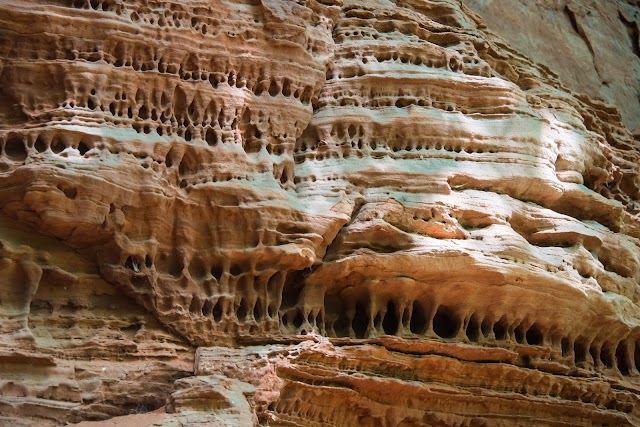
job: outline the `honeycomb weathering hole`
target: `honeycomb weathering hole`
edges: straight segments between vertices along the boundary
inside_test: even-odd
[[[451,310],[446,307],[440,306],[437,310],[435,315],[433,319],[433,330],[439,337],[444,338],[452,338],[456,335],[458,328],[458,322]]]
[[[27,151],[24,142],[19,138],[14,138],[9,139],[5,142],[4,151],[7,157],[13,160],[18,161],[24,161],[27,157]]]

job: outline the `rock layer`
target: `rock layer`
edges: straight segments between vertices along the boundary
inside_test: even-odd
[[[0,6],[0,91],[0,279],[2,367],[0,414],[12,422],[59,423],[99,419],[162,408],[168,413],[150,419],[164,425],[250,425],[633,425],[640,422],[638,396],[640,357],[640,150],[615,107],[568,90],[546,67],[535,64],[486,30],[482,19],[457,1],[414,0],[146,2],[21,0]]]

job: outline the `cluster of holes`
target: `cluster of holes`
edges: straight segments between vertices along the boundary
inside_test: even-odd
[[[162,136],[176,134],[187,141],[198,139],[206,141],[208,145],[214,146],[221,142],[234,141],[237,125],[237,119],[234,114],[230,117],[213,99],[206,107],[197,106],[194,100],[187,106],[175,100],[171,100],[164,93],[160,108],[149,107],[149,103],[139,92],[136,96],[136,101],[128,101],[126,94],[116,94],[116,99],[108,105],[108,111],[115,117],[122,117],[136,120],[131,126],[139,133],[147,133],[155,132]],[[236,109],[235,114],[239,114]]]
[[[572,358],[576,365],[585,368],[593,368],[597,370],[611,369],[615,369],[624,376],[637,375],[640,364],[640,341],[629,339],[612,341],[598,342],[581,336],[574,339],[563,337],[561,341],[561,349],[563,357]]]
[[[119,4],[113,0],[71,0],[71,7],[113,12],[122,16],[127,16],[133,23],[143,23],[167,29],[187,29],[205,35],[213,36],[224,35],[232,39],[240,38],[247,42],[264,37],[264,31],[259,27],[260,19],[257,15],[252,21],[243,21],[237,22],[226,20],[222,22],[217,18],[206,15],[211,13],[211,9],[205,9],[198,7],[192,10],[187,10],[177,3],[173,3],[160,10],[153,10],[145,4],[143,7],[137,7],[134,11],[127,7],[125,3]],[[321,40],[315,40],[311,37],[306,37],[300,46],[312,55],[324,52],[327,44]],[[253,28],[246,28],[242,31],[238,31],[237,28],[245,27],[247,22],[257,26]],[[220,30],[223,23],[230,28],[225,31]]]
[[[430,31],[413,21],[392,19],[380,19],[373,14],[369,10],[363,9],[344,7],[343,11],[345,18],[341,19],[335,27],[333,35],[336,42],[341,43],[345,41],[349,38],[380,39],[398,40],[398,33],[403,35],[402,39],[415,43],[429,42],[443,47],[456,46],[461,42],[461,36],[450,32],[444,32],[440,33]],[[451,24],[454,26],[459,26],[454,20]]]
[[[67,148],[71,147],[78,151],[82,157],[90,150],[91,143],[80,140],[70,141],[58,135],[48,135],[43,133],[37,135],[35,141],[32,140],[31,136],[22,134],[8,134],[5,138],[0,137],[0,146],[2,149],[2,153],[6,158],[15,162],[23,162],[28,158],[30,153],[43,153],[49,150],[55,154],[60,154]]]
[[[214,89],[223,84],[233,87],[249,90],[257,96],[266,95],[274,97],[280,96],[297,100],[304,105],[309,105],[314,95],[314,87],[288,78],[265,77],[263,72],[245,75],[225,66],[225,72],[202,71],[199,66],[197,57],[190,55],[181,64],[175,63],[166,63],[162,57],[158,59],[158,53],[148,52],[136,50],[130,53],[121,43],[117,43],[113,49],[113,54],[107,54],[101,50],[95,50],[82,59],[94,61],[104,60],[118,67],[126,66],[131,67],[138,71],[147,71],[154,70],[164,73],[177,74],[184,80],[209,82]],[[77,104],[92,110],[110,111],[115,116],[132,118],[138,113],[135,103],[129,102],[112,102],[108,105],[103,105],[93,89],[90,97]],[[143,120],[146,115],[150,119],[164,122],[171,117],[163,117],[149,106],[145,106],[147,111],[142,110],[139,115]],[[151,128],[141,126],[141,131],[151,132]],[[67,104],[72,107],[76,105],[74,102]],[[139,56],[147,53],[146,59]],[[126,99],[122,93],[122,100]],[[144,96],[145,100],[150,97]]]
[[[362,339],[383,335],[410,336],[424,336],[449,340],[453,339],[475,343],[496,343],[501,341],[525,345],[557,347],[565,363],[588,369],[613,369],[623,375],[636,375],[640,360],[640,342],[631,338],[601,341],[580,336],[575,338],[560,335],[536,322],[525,319],[511,319],[507,316],[483,316],[477,313],[462,314],[454,306],[433,303],[423,299],[392,298],[374,303],[375,297],[367,290],[347,298],[328,294],[321,305],[305,303],[299,276],[290,276],[288,282],[286,272],[249,273],[245,271],[246,266],[215,263],[209,267],[202,262],[189,265],[190,274],[199,280],[214,279],[218,287],[209,289],[207,297],[195,296],[188,302],[190,313],[213,319],[216,323],[231,322],[256,324],[262,322],[279,322],[284,331],[302,333],[316,330],[330,337],[347,337]],[[129,255],[123,265],[134,273],[143,273],[155,265],[149,255]],[[179,277],[184,268],[178,264],[174,270],[174,276]],[[291,233],[304,231],[291,229]]]
[[[467,44],[459,36],[451,32],[435,33],[422,28],[413,22],[388,19],[372,19],[371,11],[361,10],[352,10],[345,12],[348,18],[340,20],[334,29],[334,40],[341,44],[349,39],[368,40],[398,40],[398,33],[403,34],[402,42],[408,41],[417,46],[426,42],[445,48],[453,48],[457,50]],[[450,59],[442,63],[442,68],[447,67],[451,70],[457,72],[462,71],[468,74],[487,77],[491,77],[491,67],[485,63],[481,63],[475,55],[470,55],[464,49],[458,53],[462,54],[462,59],[455,57],[452,64]],[[428,61],[419,55],[409,55],[405,53],[402,58],[399,54],[395,60],[392,53],[391,59],[387,59],[388,54],[384,53],[378,61],[392,60],[419,65]]]
[[[176,134],[188,141],[197,139],[204,140],[211,146],[237,139],[238,119],[241,114],[246,114],[248,110],[243,113],[238,108],[231,112],[224,109],[222,104],[214,99],[210,100],[207,105],[200,105],[203,101],[192,100],[187,106],[185,95],[178,91],[176,95],[170,96],[163,92],[160,107],[151,106],[148,97],[139,89],[134,98],[128,97],[126,93],[115,93],[115,99],[107,105],[102,105],[95,95],[95,89],[92,89],[85,101],[76,105],[94,110],[109,111],[113,117],[136,120],[130,125],[139,133],[147,133],[155,132],[162,136]],[[294,87],[289,79],[284,78],[281,83],[275,80],[263,85],[271,94],[296,97],[300,97],[304,102],[309,103],[313,90],[311,86],[306,86],[304,90]],[[251,132],[243,132],[247,138],[253,138],[259,140],[263,133],[252,124]],[[273,149],[276,155],[282,154],[278,145],[272,147],[267,144],[267,151]],[[257,93],[261,94],[262,86],[258,85]],[[249,126],[251,120],[246,120],[245,127]],[[75,107],[76,103],[68,103],[69,106]]]
[[[407,333],[418,335],[428,335],[446,339],[461,338],[464,333],[469,341],[476,342],[482,337],[491,340],[511,340],[532,345],[541,345],[544,341],[539,327],[535,324],[530,325],[525,329],[524,324],[509,325],[504,317],[495,322],[488,318],[480,321],[472,315],[467,319],[461,319],[453,308],[443,305],[433,307],[422,301],[417,300],[407,304],[401,304],[395,300],[390,300],[374,313],[370,313],[372,305],[367,299],[357,299],[354,304],[347,307],[344,303],[336,304],[330,304],[324,308],[329,312],[333,312],[332,318],[336,321],[326,325],[328,335],[337,337],[346,336],[357,338],[366,338],[377,335],[403,335]]]
[[[390,299],[385,303],[374,305],[367,295],[348,301],[329,296],[325,299],[324,308],[328,320],[320,331],[332,337],[347,337],[363,339],[381,335],[393,335],[402,336],[413,335],[437,337],[444,339],[466,340],[470,342],[494,342],[505,341],[526,345],[559,347],[564,361],[584,368],[605,369],[615,369],[623,375],[635,375],[640,362],[640,341],[628,339],[600,342],[582,337],[573,339],[556,335],[550,335],[542,325],[522,319],[510,320],[504,315],[498,319],[489,316],[481,318],[475,313],[469,316],[462,316],[452,307],[444,305],[434,305],[424,301],[402,302]],[[299,327],[304,323],[305,317],[303,312],[299,309],[290,315],[294,326]],[[321,322],[322,317],[315,320]]]
[[[197,9],[193,11],[184,10],[182,6],[176,3],[169,4],[162,10],[152,10],[148,7],[142,8],[138,8],[134,11],[130,11],[126,4],[118,2],[114,0],[71,0],[70,6],[79,9],[90,9],[98,11],[112,12],[122,16],[126,15],[134,22],[143,22],[161,27],[184,28],[191,29],[204,35],[210,34],[215,35],[219,34],[216,29],[220,26],[219,20],[214,18],[203,16],[200,14],[210,12],[205,9]],[[256,37],[246,34],[245,37],[249,39]]]
[[[396,52],[374,52],[366,56],[357,56],[352,50],[340,56],[348,60],[349,65],[353,64],[353,59],[356,59],[363,64],[367,64],[373,60],[379,63],[389,62],[393,62],[405,64],[410,64],[418,66],[425,66],[431,68],[443,68],[455,72],[461,72],[463,69],[463,60],[455,56],[449,56],[444,53],[438,57],[427,57],[419,55],[413,55],[406,53]],[[327,72],[327,80],[355,77],[349,73],[342,74],[335,69]]]
[[[123,6],[114,0],[71,0],[70,6],[74,8],[83,9],[90,9],[98,11],[112,12],[121,15],[123,11]]]
[[[166,160],[166,167],[169,169],[177,167],[180,178],[179,187],[182,188],[199,184],[221,182],[227,182],[236,180],[253,181],[254,177],[250,174],[240,173],[220,172],[212,174],[208,171],[201,169],[199,163],[189,162],[183,158],[180,161],[172,159],[172,155],[168,154]],[[294,169],[292,159],[286,159],[278,163],[274,163],[273,174],[275,180],[279,182],[281,186],[286,186],[294,179]]]
[[[196,99],[186,102],[186,95],[179,91],[171,97],[163,93],[161,101],[161,108],[148,107],[148,101],[143,92],[139,89],[133,98],[123,92],[115,94],[115,100],[110,103],[108,109],[114,117],[124,117],[134,120],[131,126],[139,133],[149,133],[154,131],[161,135],[176,134],[188,142],[203,142],[212,147],[222,143],[234,143],[241,144],[247,153],[259,152],[263,147],[269,155],[280,156],[289,152],[294,144],[287,133],[280,135],[271,135],[269,118],[260,113],[254,114],[247,108],[242,111],[238,108],[232,111],[226,111],[215,99],[202,106],[203,100]],[[274,168],[274,178],[284,185],[293,179],[292,166],[285,164]],[[199,180],[192,183],[219,181],[218,177],[211,179],[200,177]],[[85,106],[93,109],[100,108],[89,98]],[[239,176],[230,174],[226,178],[222,175],[220,180],[243,179]],[[291,88],[285,79],[283,90],[288,95]],[[186,179],[180,182],[183,188],[190,184]],[[172,160],[167,159],[167,168],[172,166]],[[180,164],[180,173],[184,172],[184,165]],[[95,95],[95,90],[90,90],[91,96]],[[158,125],[159,120],[167,125]],[[80,144],[80,148],[85,149],[86,145]],[[299,125],[295,121],[294,128]]]
[[[215,175],[184,178],[180,180],[179,187],[184,189],[185,188],[199,184],[220,182],[241,181],[253,181],[253,177],[250,175],[236,175],[228,173],[222,173]],[[292,181],[293,175],[290,167],[286,167],[280,170],[274,170],[274,179],[280,182],[281,185],[285,185]]]
[[[219,265],[214,265],[211,269],[211,276],[216,279],[218,286],[210,291],[211,296],[207,297],[193,296],[189,305],[189,310],[192,314],[213,319],[216,323],[227,322],[247,323],[252,324],[263,322],[278,322],[282,288],[287,274],[280,272],[269,272],[260,274],[242,273],[240,269],[233,266],[227,271]]]
[[[337,159],[348,158],[352,155],[359,157],[370,156],[376,158],[384,157],[399,152],[413,152],[414,157],[422,156],[421,151],[428,150],[440,152],[470,154],[499,153],[497,147],[491,146],[487,147],[472,143],[439,138],[426,139],[416,137],[414,133],[404,131],[393,134],[385,135],[379,134],[374,137],[366,134],[362,126],[340,123],[334,125],[329,133],[331,137],[331,141],[321,143],[312,135],[304,135],[297,144],[294,153],[295,162],[299,164],[307,160],[315,160],[319,161],[332,158]]]
[[[181,188],[186,188],[190,186],[212,182],[212,183],[219,182],[242,181],[251,181],[254,179],[248,175],[237,175],[229,173],[220,173],[215,175],[184,178],[180,179],[179,186]]]
[[[401,89],[394,93],[376,88],[372,88],[366,96],[359,93],[332,91],[330,95],[328,90],[320,95],[317,104],[317,108],[342,106],[367,108],[371,109],[391,107],[403,108],[411,106],[417,106],[425,108],[433,108],[449,112],[457,111],[466,114],[478,113],[493,114],[513,114],[516,101],[511,99],[508,95],[499,97],[501,104],[487,102],[486,96],[470,97],[463,97],[442,92],[437,97],[433,91],[429,94],[422,90],[415,94],[409,95],[406,90]],[[447,101],[438,100],[444,98],[450,99]],[[492,98],[497,94],[493,93]]]

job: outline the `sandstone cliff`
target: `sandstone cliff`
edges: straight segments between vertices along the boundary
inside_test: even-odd
[[[609,93],[536,63],[488,29],[482,18],[457,0],[190,0],[17,0],[0,4],[0,425],[52,425],[125,416],[120,422],[135,425],[407,426],[412,425],[499,426],[639,425],[640,418],[640,144],[629,130],[637,110],[614,72]],[[637,45],[637,6],[620,0],[615,5]],[[631,89],[640,85],[635,62],[622,68]],[[591,5],[585,0],[567,5],[580,34],[576,8]],[[605,21],[613,9],[595,8],[589,13]],[[532,57],[544,63],[546,49],[532,49]]]

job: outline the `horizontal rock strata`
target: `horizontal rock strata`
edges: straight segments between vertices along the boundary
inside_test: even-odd
[[[481,18],[457,0],[284,0],[228,1],[18,0],[0,5],[0,365],[0,422],[51,425],[129,415],[128,421],[164,425],[448,425],[471,426],[544,425],[635,425],[639,423],[640,315],[640,143],[624,125],[618,108],[571,91],[547,67],[536,64],[487,30]],[[628,19],[638,7],[619,1]]]

